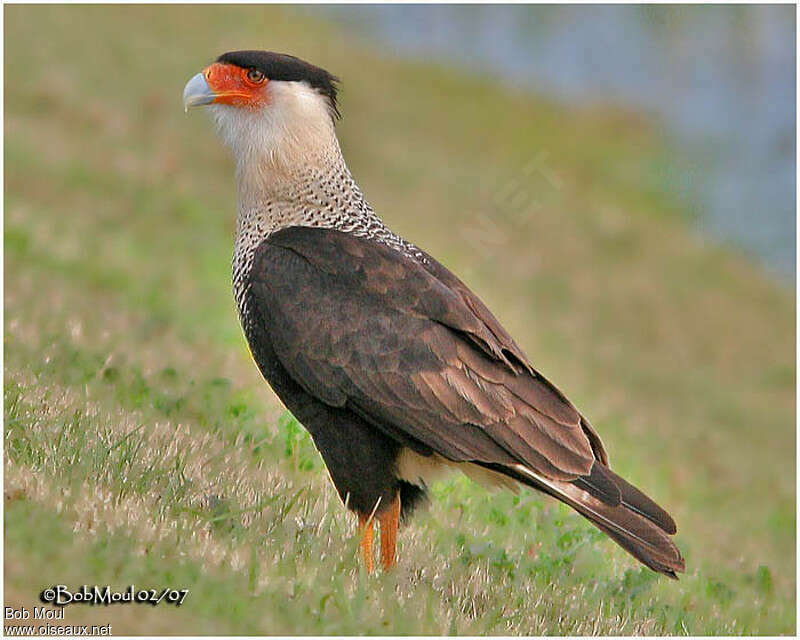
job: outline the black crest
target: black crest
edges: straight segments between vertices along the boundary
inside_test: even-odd
[[[328,98],[333,112],[338,116],[337,101],[337,88],[338,78],[324,69],[320,68],[291,55],[265,51],[251,50],[245,50],[224,53],[216,60],[218,62],[236,65],[243,68],[254,68],[263,73],[269,80],[284,81],[304,81],[321,94]]]

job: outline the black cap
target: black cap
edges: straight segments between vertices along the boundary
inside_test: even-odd
[[[313,65],[291,55],[265,51],[251,50],[244,50],[225,53],[218,58],[216,62],[231,64],[248,69],[252,68],[262,72],[267,79],[281,81],[300,81],[305,82],[322,95],[328,98],[332,110],[338,117],[337,100],[337,88],[338,78],[322,68]]]

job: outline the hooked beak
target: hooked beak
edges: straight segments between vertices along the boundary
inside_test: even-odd
[[[213,103],[218,96],[211,88],[208,83],[204,73],[198,73],[189,80],[184,89],[183,94],[183,102],[186,113],[189,108]]]

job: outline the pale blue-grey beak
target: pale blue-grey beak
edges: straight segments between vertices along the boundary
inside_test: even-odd
[[[203,73],[198,73],[189,80],[184,89],[183,94],[183,103],[186,112],[191,107],[211,104],[217,96],[210,87]]]

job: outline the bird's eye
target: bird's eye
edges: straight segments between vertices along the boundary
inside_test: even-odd
[[[253,83],[258,84],[264,81],[265,77],[263,73],[257,69],[250,69],[247,74],[248,80]]]

